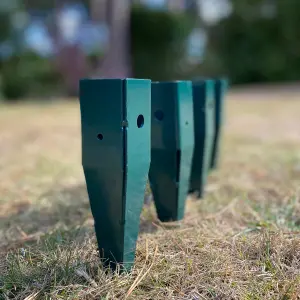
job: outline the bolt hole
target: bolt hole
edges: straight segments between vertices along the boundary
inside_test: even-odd
[[[139,115],[137,119],[137,126],[138,128],[142,128],[144,124],[144,119],[143,115]]]
[[[158,110],[157,111],[156,110],[154,114],[155,118],[159,121],[162,121],[164,117],[164,112],[162,110]]]
[[[98,140],[103,140],[103,136],[100,132],[97,136]]]

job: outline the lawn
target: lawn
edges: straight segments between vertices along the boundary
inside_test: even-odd
[[[93,227],[81,164],[80,116],[78,101],[54,102],[47,104],[0,105],[0,299],[198,299],[283,299],[300,299],[300,108],[300,95],[295,92],[255,93],[242,91],[232,92],[227,96],[225,125],[219,169],[210,174],[205,199],[198,201],[188,199],[185,220],[176,224],[160,224],[156,218],[154,206],[145,207],[141,217],[141,231],[137,247],[136,264],[131,274],[112,274],[104,271],[99,263]]]

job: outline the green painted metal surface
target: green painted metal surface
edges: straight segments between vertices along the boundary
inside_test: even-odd
[[[99,248],[99,252],[104,264],[114,269],[119,262],[121,269],[130,269],[134,261],[136,244],[138,235],[140,215],[144,200],[144,195],[150,164],[151,123],[150,119],[151,109],[151,81],[139,79],[82,79],[80,83],[80,98],[82,141],[82,163],[92,212],[95,222],[95,229]]]
[[[218,168],[220,147],[222,135],[222,131],[224,120],[224,100],[225,96],[228,86],[228,81],[225,79],[219,79],[215,80],[215,131],[213,147],[212,151],[211,164],[211,169],[215,169]]]
[[[210,168],[214,134],[214,128],[215,124],[214,117],[214,80],[199,80],[193,82],[193,101],[194,123],[194,131],[195,145],[193,155],[192,166],[190,180],[190,187],[189,192],[194,194],[199,198],[203,197],[208,174]]]
[[[163,222],[180,220],[184,217],[185,203],[189,186],[189,180],[194,144],[192,85],[191,81],[178,81],[174,82],[156,82],[152,83],[152,93],[151,108],[152,112],[151,121],[151,143],[151,162],[149,174],[149,179],[158,216],[159,219]]]

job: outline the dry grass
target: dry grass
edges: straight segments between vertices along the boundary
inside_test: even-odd
[[[225,132],[220,169],[210,175],[206,198],[198,202],[188,200],[186,219],[177,226],[170,227],[160,224],[156,219],[154,207],[145,208],[141,217],[142,221],[135,266],[131,274],[106,274],[99,265],[93,228],[80,162],[79,108],[77,103],[7,106],[0,107],[0,283],[0,299],[234,299],[300,299],[300,202],[299,198],[300,154],[300,107],[299,94],[281,93],[277,91],[275,95],[234,93],[230,95],[227,104]]]

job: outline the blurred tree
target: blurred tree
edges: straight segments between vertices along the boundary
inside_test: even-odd
[[[99,22],[102,23],[107,23],[108,14],[107,13],[107,7],[108,3],[107,0],[90,0],[90,8],[91,18],[95,24]]]
[[[274,8],[274,12],[276,15],[275,21],[277,25],[280,38],[280,43],[285,54],[285,60],[280,62],[285,64],[285,68],[288,69],[288,79],[299,79],[300,75],[300,29],[300,1],[276,1],[276,7]]]
[[[189,36],[193,29],[193,22],[189,16],[183,12],[173,13],[173,11],[163,10],[150,10],[142,6],[134,6],[131,13],[131,46],[132,64],[135,77],[144,78],[149,78],[153,80],[176,80],[184,78],[184,73],[187,63],[187,41]]]
[[[22,46],[21,42],[23,37],[23,28],[25,27],[28,20],[28,15],[22,4],[20,0],[14,0],[10,1],[6,0],[2,0],[0,6],[0,44],[5,43],[9,43],[12,51],[21,50]]]
[[[130,20],[131,4],[131,0],[110,0],[106,2],[107,8],[107,21],[109,28],[110,38],[109,49],[105,55],[104,59],[98,67],[94,76],[98,77],[115,78],[125,77],[129,77],[131,73],[130,50]],[[103,1],[98,1],[99,6]],[[96,9],[96,6],[93,7]]]
[[[86,56],[82,49],[79,47],[78,43],[66,43],[60,26],[61,22],[61,15],[66,5],[78,3],[78,1],[72,0],[56,0],[52,1],[46,0],[24,0],[24,4],[28,10],[34,13],[41,11],[47,12],[45,21],[47,25],[48,31],[52,39],[52,42],[55,50],[54,57],[50,58],[57,69],[62,76],[66,91],[68,96],[76,96],[78,93],[78,83],[79,79],[88,75],[89,65],[88,67]],[[80,0],[79,2],[83,3],[88,9],[90,6],[90,0]]]
[[[199,0],[186,0],[186,4],[185,6],[188,13],[195,15],[199,18],[200,18],[200,5]]]
[[[215,25],[209,28],[209,55],[213,53],[214,57],[220,59],[219,72],[223,71],[230,77],[233,83],[261,82],[283,80],[294,80],[299,78],[300,74],[300,54],[298,49],[300,48],[300,34],[297,29],[300,25],[299,10],[300,12],[300,1],[275,1],[253,0],[232,0],[233,9],[232,14]]]
[[[181,11],[185,9],[185,0],[167,0],[167,4],[169,9],[173,11]]]
[[[55,78],[64,85],[68,95],[77,95],[79,78],[91,75],[99,77],[126,77],[131,75],[161,79],[174,79],[198,76],[213,76],[228,75],[233,83],[242,83],[300,79],[300,20],[299,16],[300,1],[284,0],[230,0],[233,12],[215,24],[204,23],[199,16],[201,6],[199,7],[200,0],[168,0],[170,11],[145,10],[134,13],[134,27],[131,32],[133,38],[130,37],[129,27],[131,4],[143,3],[142,0],[61,0],[0,0],[0,50],[2,55],[14,53],[13,58],[0,60],[2,91],[11,98],[22,97],[31,93],[31,86],[35,91],[37,83],[45,87],[47,80],[55,82],[47,86],[58,86]],[[89,9],[92,22],[106,24],[110,27],[110,44],[104,59],[98,59],[102,56],[97,51],[89,61],[77,43],[66,43],[58,25],[64,5],[80,1]],[[26,22],[26,11],[33,15],[42,11],[56,50],[49,63],[45,58],[26,54],[22,48],[22,39]],[[186,38],[192,34],[200,39],[202,33],[208,37],[204,60],[191,63],[186,57]],[[183,9],[189,13],[188,19],[201,31],[190,31],[190,22],[179,20]],[[197,47],[193,47],[196,58]]]
[[[56,0],[52,1],[46,0],[23,0],[24,5],[27,9],[32,10],[40,10],[49,11],[53,10],[53,8],[59,4],[60,0],[58,3]],[[90,0],[77,0],[79,1],[73,0],[62,0],[63,3],[66,4],[82,3],[87,7],[89,8],[90,6]],[[4,0],[0,0],[2,1]]]
[[[3,11],[0,11],[0,25],[1,23],[0,30],[0,43],[7,41],[11,35],[11,31],[12,31],[10,20],[10,16],[7,12]]]
[[[72,1],[68,0],[55,0],[53,9],[53,13],[50,17],[48,24],[49,32],[52,37],[53,43],[56,51],[55,52],[54,62],[57,68],[62,76],[65,87],[66,88],[67,96],[78,96],[79,83],[78,85],[80,79],[87,76],[89,70],[88,61],[85,54],[77,42],[69,43],[65,40],[63,35],[62,28],[60,28],[60,23],[61,25],[63,16],[62,15],[64,7]]]

